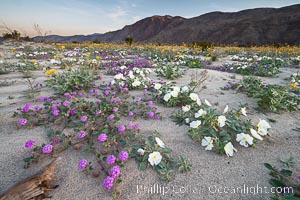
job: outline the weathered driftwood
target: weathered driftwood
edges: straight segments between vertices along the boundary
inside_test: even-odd
[[[54,160],[48,165],[41,170],[41,171],[36,174],[13,186],[2,194],[0,196],[0,200],[35,200],[47,198],[47,192],[52,190],[56,188],[57,186],[53,187],[52,183],[54,171],[56,165],[61,158],[59,157]]]

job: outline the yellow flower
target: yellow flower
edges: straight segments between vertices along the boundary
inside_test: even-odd
[[[291,83],[290,86],[294,88],[297,87],[297,83]]]
[[[51,75],[51,74],[56,72],[56,69],[51,69],[47,71],[46,70],[45,75],[49,75],[47,76]]]
[[[56,59],[57,57],[57,55],[54,55],[53,58]]]
[[[16,51],[16,48],[12,48],[13,51]]]
[[[31,62],[34,63],[37,61],[34,59],[32,59]]]
[[[61,46],[61,49],[65,49],[65,46]]]
[[[100,56],[96,56],[96,59],[100,59]]]

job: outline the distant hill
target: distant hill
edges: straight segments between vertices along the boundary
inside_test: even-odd
[[[127,25],[120,30],[105,33],[101,34],[66,36],[51,35],[43,37],[34,37],[35,41],[43,39],[49,41],[65,42],[80,41],[92,41],[96,40],[106,42],[118,42],[123,41],[127,37],[132,37],[134,41],[139,42],[175,43],[180,44],[184,42],[189,43],[203,40],[219,44],[226,44],[255,45],[272,44],[276,43],[300,44],[300,4],[279,8],[262,8],[250,9],[237,12],[212,12],[188,19],[179,16],[173,17],[168,15],[164,16],[154,16],[145,18],[131,25]]]

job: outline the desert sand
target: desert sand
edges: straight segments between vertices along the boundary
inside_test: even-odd
[[[238,108],[238,103],[248,103],[248,114],[255,124],[261,119],[275,119],[276,123],[271,123],[272,128],[270,133],[271,137],[267,137],[254,148],[245,148],[241,146],[236,147],[238,151],[230,158],[207,151],[198,143],[192,140],[187,134],[188,126],[177,126],[169,117],[176,108],[169,108],[159,105],[157,110],[162,113],[163,120],[138,120],[141,126],[141,132],[146,135],[157,129],[161,134],[161,138],[168,147],[172,149],[172,156],[184,155],[193,164],[191,172],[181,174],[177,173],[171,182],[162,182],[156,173],[149,168],[145,171],[139,171],[134,160],[129,160],[123,169],[122,182],[119,187],[121,191],[120,199],[192,199],[219,200],[223,199],[258,200],[269,199],[271,195],[268,171],[262,163],[271,163],[279,166],[279,159],[288,159],[291,155],[296,163],[300,163],[300,134],[292,129],[299,127],[300,112],[262,113],[256,110],[256,100],[245,95],[231,90],[225,92],[219,88],[226,84],[232,74],[218,71],[208,70],[208,78],[204,83],[206,89],[197,88],[201,100],[207,99],[213,104],[217,104],[216,108],[222,112],[226,104],[231,108]],[[39,144],[43,143],[46,139],[44,127],[37,127],[30,129],[18,129],[16,125],[17,118],[13,118],[13,113],[20,107],[30,100],[22,97],[26,87],[21,73],[13,72],[5,75],[0,75],[0,80],[17,81],[11,85],[0,87],[0,169],[1,173],[0,184],[0,194],[16,183],[34,174],[51,160],[46,159],[41,163],[33,165],[28,169],[23,168],[24,164],[22,160],[29,153],[24,147],[26,139],[34,139]],[[54,200],[112,199],[109,192],[102,187],[102,179],[89,176],[79,172],[76,162],[84,156],[78,151],[68,149],[60,155],[63,159],[57,164],[54,182],[60,186],[50,193]],[[289,77],[297,69],[282,69],[283,73],[275,78],[264,78],[264,80],[271,83],[286,84],[285,78]],[[183,77],[175,80],[176,84],[181,85],[188,84],[191,78],[197,69],[189,69]],[[1,44],[0,49],[1,58],[12,58],[9,44]],[[247,189],[242,193],[226,193],[225,187],[234,188],[241,187]],[[33,74],[43,85],[46,78],[42,71],[38,71]],[[54,91],[43,86],[41,95],[51,95]],[[252,187],[262,187],[263,191],[254,191]],[[112,76],[104,76],[105,80],[110,81]],[[225,62],[227,58],[221,58],[218,62]],[[158,79],[153,71],[151,77]],[[142,93],[142,91],[134,91],[133,94]],[[242,77],[240,75],[236,75],[237,80]]]

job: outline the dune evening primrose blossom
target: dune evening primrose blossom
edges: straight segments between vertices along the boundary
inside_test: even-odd
[[[35,142],[36,141],[29,139],[31,140],[27,140],[25,144],[25,148],[27,148],[27,149],[32,147]]]
[[[207,112],[202,109],[201,109],[196,113],[195,113],[194,117],[197,118],[202,117],[200,116],[207,114],[205,113]]]
[[[223,114],[227,113],[229,109],[228,105],[226,105],[224,109]]]
[[[109,175],[113,178],[115,179],[116,178],[120,176],[120,167],[117,165],[113,166],[109,171]]]
[[[119,151],[118,158],[122,161],[123,161],[127,160],[128,156],[128,155],[127,151],[121,151],[120,153]]]
[[[199,100],[199,98],[198,94],[194,93],[190,93],[189,97],[192,99],[190,100],[197,101],[198,98]]]
[[[83,170],[87,167],[88,163],[89,162],[85,159],[81,159],[78,163],[78,168],[79,170]]]
[[[84,116],[81,117],[81,121],[84,122],[88,119],[88,117],[84,115]]]
[[[198,128],[201,124],[201,120],[195,120],[197,121],[193,121],[190,123],[190,127],[193,128]]]
[[[156,137],[155,136],[155,140],[159,147],[160,145],[161,148],[165,148],[165,144],[164,143],[160,138]]]
[[[111,189],[113,186],[114,178],[110,177],[112,176],[107,176],[103,181],[103,187],[105,187],[107,189]]]
[[[257,139],[259,140],[263,140],[263,139],[257,132],[257,131],[251,128],[250,131],[252,136]]]
[[[211,107],[212,106],[209,101],[205,99],[205,101],[204,101],[207,106]]]
[[[218,121],[217,119],[218,123],[218,126],[221,127],[225,126],[226,118],[226,117],[222,115],[223,116],[218,116]]]
[[[271,127],[267,121],[263,120],[260,119],[259,123],[257,124],[258,130],[257,132],[261,135],[263,136],[268,134],[268,129],[272,128]]]
[[[22,126],[26,125],[27,121],[27,119],[26,118],[22,118],[18,120],[18,124]]]
[[[105,133],[101,133],[100,135],[99,133],[98,140],[99,142],[103,142],[107,140],[107,135]]]
[[[149,155],[148,159],[149,163],[153,166],[153,165],[157,165],[161,162],[162,158],[161,154],[160,153],[160,152],[155,151],[150,154]]]
[[[244,108],[241,108],[241,113],[245,116],[247,116],[246,107],[242,107]]]
[[[212,150],[213,146],[214,147],[212,138],[210,137],[204,137],[204,139],[202,139],[201,144],[201,146],[206,146],[205,150]]]
[[[106,159],[106,163],[109,164],[113,164],[115,162],[116,158],[115,156],[111,154],[112,155],[108,155]]]
[[[237,134],[237,136],[236,141],[240,143],[240,145],[245,146],[243,147],[248,147],[248,145],[252,145],[253,143],[253,136],[252,138],[249,134],[239,133],[241,134]]]
[[[165,94],[163,98],[164,100],[164,101],[168,102],[171,97],[171,95],[172,94],[168,93],[166,94]]]
[[[144,149],[140,148],[136,151],[141,155],[144,155],[145,151]]]
[[[120,132],[124,132],[126,128],[125,127],[124,125],[119,125],[118,128],[119,133]]]
[[[182,106],[182,111],[184,112],[188,112],[190,110],[191,106],[189,105],[185,105],[187,106]]]
[[[53,148],[54,147],[50,144],[47,144],[42,147],[42,152],[45,154],[50,154],[52,152]]]
[[[86,132],[84,131],[79,131],[77,134],[77,138],[80,139],[84,138],[86,136]]]
[[[233,151],[237,151],[233,146],[231,142],[228,142],[224,147],[225,152],[228,157],[231,156],[233,156]]]

